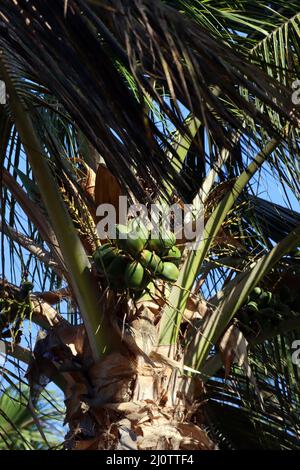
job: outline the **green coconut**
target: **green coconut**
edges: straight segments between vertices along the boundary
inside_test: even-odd
[[[157,253],[161,254],[161,255],[170,249],[175,245],[176,241],[176,237],[174,233],[168,230],[164,230],[159,232],[159,234],[154,236],[152,233],[152,237],[151,237],[148,242],[148,246],[149,250],[154,251]]]
[[[125,271],[124,278],[126,286],[126,287],[134,289],[138,289],[142,288],[143,284],[144,276],[144,269],[140,262],[134,261],[127,265]]]
[[[263,291],[260,295],[258,299],[258,302],[261,307],[266,307],[271,303],[272,297],[272,293],[268,291]]]
[[[151,277],[147,274],[146,270],[144,270],[144,275],[141,286],[140,287],[131,289],[131,293],[130,294],[133,299],[137,300],[150,301],[152,300],[151,294],[153,290],[153,288],[155,292],[155,287],[151,281]]]
[[[163,260],[172,262],[177,265],[180,263],[181,257],[181,253],[178,247],[174,246],[173,247],[169,249],[165,255],[163,256]]]
[[[176,282],[177,280],[179,275],[179,271],[177,267],[174,263],[168,262],[164,262],[163,265],[163,269],[162,273],[160,277],[165,280],[169,282]]]
[[[259,287],[255,287],[251,293],[250,292],[250,297],[251,299],[256,301],[262,293],[263,292],[261,288]]]
[[[168,230],[166,230],[162,232],[162,237],[161,235],[163,245],[165,250],[169,250],[170,249],[175,245],[176,241],[176,237],[174,233]]]
[[[118,256],[118,249],[110,244],[104,244],[96,250],[93,256],[93,259],[98,272],[102,273],[105,272],[110,263]]]
[[[143,250],[140,257],[140,261],[143,266],[147,269],[155,276],[155,275],[159,275],[162,273],[163,269],[163,263],[160,257],[156,254],[155,253],[148,250]]]
[[[258,312],[259,310],[257,303],[253,301],[250,301],[247,305],[248,309],[252,311]]]
[[[127,258],[122,255],[120,255],[114,259],[107,269],[107,274],[109,282],[110,287],[118,289],[124,289],[126,285],[125,282],[125,277],[124,275],[129,262]]]
[[[144,241],[144,244],[146,244],[149,238],[149,232],[145,225],[141,222],[137,220],[133,220],[129,222],[128,227],[130,232],[135,233],[136,233],[136,236]]]
[[[156,253],[160,253],[164,248],[162,241],[163,240],[159,237],[154,237],[156,238],[150,238],[148,241],[147,248],[151,251],[155,251]]]
[[[122,249],[122,241],[128,237],[129,230],[128,226],[120,224],[118,224],[115,226],[116,234],[116,239],[113,239],[113,240],[117,246],[121,249]]]
[[[132,254],[133,256],[137,256],[143,249],[147,241],[145,238],[144,232],[137,230],[130,230],[128,227],[121,225],[116,226],[117,236],[116,242],[119,248],[125,252]]]

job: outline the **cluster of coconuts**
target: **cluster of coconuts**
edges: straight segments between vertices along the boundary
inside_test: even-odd
[[[170,231],[159,232],[156,236],[152,234],[142,225],[132,221],[127,225],[116,225],[116,238],[111,240],[97,249],[93,256],[93,260],[99,274],[105,275],[111,288],[118,290],[131,289],[139,291],[145,289],[150,282],[154,279],[161,279],[168,282],[173,283],[177,281],[179,273],[178,266],[181,260],[181,251],[175,246],[176,240],[175,235]]]
[[[248,297],[247,302],[247,308],[252,311],[257,312],[261,311],[262,309],[269,308],[270,305],[272,301],[273,296],[272,292],[263,290],[262,288],[257,286],[253,290]]]
[[[245,305],[242,309],[240,317],[242,322],[254,326],[255,323],[264,324],[269,324],[275,326],[284,318],[289,317],[298,316],[300,311],[300,296],[291,291],[287,286],[282,286],[279,291],[274,293],[257,286],[253,290],[250,294]]]

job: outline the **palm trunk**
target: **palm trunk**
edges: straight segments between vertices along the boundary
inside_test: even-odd
[[[115,295],[110,293],[103,303],[103,308],[110,317],[122,319],[126,313],[127,321],[122,328],[114,319],[111,326],[122,336],[122,350],[110,354],[96,362],[92,358],[86,332],[82,325],[75,327],[59,321],[50,329],[47,336],[38,341],[35,350],[35,359],[29,369],[28,375],[29,381],[36,388],[41,376],[48,375],[59,383],[64,383],[66,414],[65,421],[70,426],[65,443],[66,449],[88,450],[155,450],[212,449],[216,447],[199,424],[195,424],[195,416],[201,402],[203,387],[201,380],[182,374],[180,356],[176,355],[176,361],[166,356],[161,348],[156,346],[158,329],[156,324],[161,311],[157,303],[143,301],[133,308],[126,302],[121,303],[117,312],[112,308],[116,303]]]
[[[69,384],[66,394],[66,415],[70,430],[66,438],[66,449],[88,450],[208,450],[216,447],[203,429],[193,421],[200,404],[202,388],[201,382],[182,375],[178,368],[173,367],[158,354],[149,354],[156,359],[147,360],[142,354],[133,354],[132,349],[121,353],[113,353],[88,368],[85,375],[77,376],[77,380]]]
[[[70,417],[69,449],[114,450],[206,450],[213,449],[214,445],[204,430],[192,422],[192,417],[198,406],[190,394],[186,394],[186,389],[190,390],[191,384],[179,378],[177,373],[160,366],[154,370],[147,366],[137,368],[135,363],[128,357],[116,354],[110,356],[106,360],[94,367],[95,380],[94,396],[86,402],[81,402],[80,409]],[[104,378],[103,371],[107,373]]]

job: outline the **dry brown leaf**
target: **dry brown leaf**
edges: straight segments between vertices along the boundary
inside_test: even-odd
[[[247,347],[248,343],[242,332],[235,326],[231,325],[226,331],[220,340],[219,345],[220,352],[221,356],[225,369],[225,377],[229,376],[233,363],[235,362],[242,366],[247,356]]]
[[[78,157],[73,159],[74,162],[80,164],[82,173],[84,176],[80,178],[78,182],[81,187],[88,197],[92,199],[93,202],[94,200],[95,187],[96,179],[96,174],[94,170],[88,165],[84,159],[80,157],[79,159]]]
[[[50,305],[54,305],[60,302],[62,299],[71,297],[71,293],[69,289],[68,288],[64,288],[55,291],[39,292],[35,292],[35,296],[42,300]]]
[[[209,308],[206,302],[202,299],[197,299],[190,297],[189,296],[187,303],[186,308],[183,315],[183,319],[186,320],[192,320],[198,318],[203,319],[209,310]]]
[[[66,410],[65,423],[72,421],[74,422],[75,419],[80,419],[84,413],[86,405],[81,398],[86,396],[88,392],[86,385],[83,383],[74,381],[72,384],[70,384],[65,392],[65,400]]]
[[[57,329],[56,333],[62,342],[64,344],[69,347],[74,357],[75,356],[79,355],[81,358],[86,351],[87,344],[86,331],[84,325],[72,326],[66,325],[68,326],[62,326]]]
[[[96,177],[96,173],[85,163],[86,174],[86,178],[82,181],[82,186],[86,194],[94,200],[95,195]]]
[[[135,432],[133,432],[131,428],[131,424],[130,420],[125,418],[117,423],[118,434],[119,436],[117,450],[137,450],[137,441]]]
[[[95,397],[101,397],[101,406],[105,403],[110,403],[114,402],[116,403],[129,401],[131,397],[130,392],[131,381],[135,378],[136,370],[136,366],[135,362],[131,360],[131,358],[118,353],[113,353],[93,365],[89,371],[89,376],[95,392]],[[95,401],[96,404],[97,399]]]
[[[74,446],[74,450],[98,450],[98,438],[94,438],[92,439],[76,441]]]
[[[215,447],[214,443],[210,440],[206,432],[197,426],[191,423],[178,423],[177,428],[181,434],[183,439],[180,444],[180,449],[189,450],[199,449],[204,450],[213,450]]]
[[[248,360],[248,343],[245,337],[241,331],[235,326],[231,325],[226,331],[220,341],[219,345],[220,353],[225,369],[225,377],[228,377],[233,363],[237,363],[239,367],[243,368],[248,378],[252,384],[256,392],[261,404],[263,409],[263,398],[261,393],[258,388],[257,383]]]
[[[119,198],[123,193],[120,185],[116,178],[110,171],[107,167],[102,164],[100,164],[97,171],[96,178],[94,196],[95,202],[97,207],[102,204],[110,204],[114,206],[116,210],[117,218],[117,224],[118,222],[119,202]]]

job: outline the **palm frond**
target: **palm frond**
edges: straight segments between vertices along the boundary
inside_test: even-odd
[[[299,449],[300,436],[299,419],[299,377],[298,366],[292,363],[291,359],[293,342],[299,335],[299,327],[285,335],[276,336],[252,347],[249,356],[252,371],[256,381],[258,389],[263,399],[263,407],[259,401],[255,390],[242,370],[238,367],[234,367],[230,376],[225,380],[222,370],[207,383],[207,395],[208,401],[207,412],[214,432],[218,431],[220,436],[226,438],[224,445],[228,447],[227,441],[236,449],[256,448],[267,449]]]
[[[255,218],[257,224],[257,228],[260,230],[264,237],[271,239],[277,243],[285,237],[290,232],[300,225],[300,213],[282,206],[255,196],[249,195],[247,198],[249,202],[249,211]]]
[[[271,134],[274,135],[273,125],[265,112],[261,113],[254,105],[255,98],[288,119],[291,106],[289,92],[271,80],[255,66],[246,64],[244,58],[212,37],[206,30],[161,2],[135,1],[125,5],[117,0],[109,5],[85,2],[69,1],[67,20],[63,18],[63,0],[52,2],[51,8],[43,2],[34,1],[34,10],[25,2],[14,4],[3,2],[1,6],[1,42],[6,51],[6,59],[15,75],[20,68],[55,94],[77,124],[115,173],[121,175],[122,183],[140,197],[143,191],[135,176],[135,172],[150,185],[158,182],[162,189],[166,186],[161,177],[162,173],[180,192],[187,184],[176,172],[162,150],[161,144],[170,149],[169,142],[145,112],[144,95],[148,95],[159,104],[164,113],[176,127],[185,131],[181,109],[176,102],[180,101],[206,125],[216,143],[230,145],[227,133],[227,127],[241,128],[244,119],[239,119],[232,108],[239,108],[246,115],[250,115]],[[137,85],[139,101],[120,77],[115,60],[124,64],[132,74]],[[156,86],[163,86],[170,99],[170,106],[163,100]],[[253,98],[242,98],[238,86],[244,87]],[[219,98],[215,92],[216,88],[222,90]],[[87,67],[81,64],[90,56]],[[225,101],[231,104],[224,107]],[[51,68],[52,74],[46,73]]]
[[[20,389],[17,385],[12,385],[1,391],[0,402],[0,448],[3,450],[24,450],[45,449],[50,448],[43,440],[36,426],[36,416],[43,426],[43,431],[47,441],[51,447],[58,446],[61,442],[63,437],[57,425],[62,418],[61,413],[52,406],[49,398],[44,394],[39,403],[35,416],[28,405],[29,395],[29,388],[23,385]],[[51,399],[55,406],[55,398],[52,393]]]

